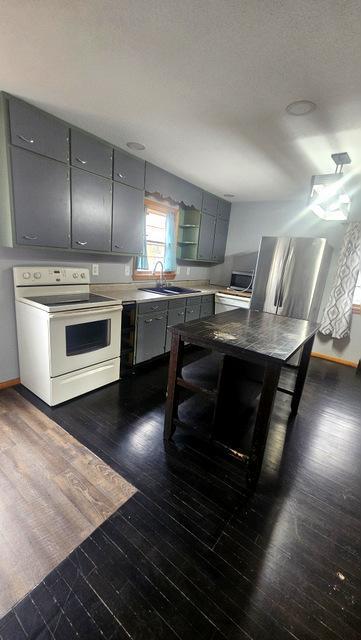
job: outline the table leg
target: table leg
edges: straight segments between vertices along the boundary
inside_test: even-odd
[[[262,390],[259,402],[250,455],[247,472],[247,484],[253,488],[256,484],[260,475],[270,422],[274,401],[277,390],[281,370],[281,366],[275,363],[268,363],[266,366],[263,381]]]
[[[298,410],[299,405],[303,390],[308,368],[314,340],[314,335],[304,344],[303,348],[300,363],[294,389],[293,396],[291,404],[291,411],[292,415],[296,415]]]
[[[177,384],[177,379],[181,374],[183,363],[184,342],[178,334],[173,333],[172,336],[168,375],[167,398],[165,410],[164,431],[164,440],[170,440],[175,430],[175,425],[174,421],[178,414],[179,394],[179,388]]]

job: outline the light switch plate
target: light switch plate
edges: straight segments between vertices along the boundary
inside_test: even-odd
[[[125,276],[130,276],[131,271],[130,267],[131,266],[127,264],[126,266],[125,264],[125,271],[124,269]]]
[[[99,276],[99,264],[93,263],[92,266],[92,275],[95,276]]]
[[[190,267],[187,267],[186,271],[186,275],[190,275],[191,270]]]
[[[176,272],[178,276],[181,272],[181,267],[179,266],[177,266],[176,271]]]

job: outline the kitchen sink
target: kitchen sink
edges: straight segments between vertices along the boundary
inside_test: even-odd
[[[139,290],[147,292],[154,293],[161,295],[169,296],[172,295],[183,294],[200,293],[200,290],[197,290],[186,288],[174,286],[165,287],[161,287],[151,287],[139,288]]]

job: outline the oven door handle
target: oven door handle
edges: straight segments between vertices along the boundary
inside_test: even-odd
[[[56,313],[50,313],[48,317],[51,319],[60,319],[81,318],[85,316],[92,316],[101,314],[102,315],[109,313],[107,312],[121,311],[123,307],[120,305],[118,306],[110,306],[104,307],[97,309],[84,309],[77,311],[72,311],[74,312],[67,311]]]

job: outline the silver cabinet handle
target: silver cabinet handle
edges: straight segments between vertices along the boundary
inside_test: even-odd
[[[152,323],[153,319],[147,319],[146,318],[145,323],[150,324],[148,323]]]
[[[115,244],[115,246],[114,244],[115,248],[119,248],[119,249],[123,247],[123,245],[121,245]]]
[[[118,177],[120,177],[121,179],[125,179],[125,174],[119,172],[117,173]]]
[[[157,317],[154,319],[159,320],[163,320],[163,317]]]
[[[178,316],[184,316],[184,312],[178,312]]]
[[[80,163],[83,165],[87,164],[87,161],[82,159],[78,157],[74,158]]]
[[[154,305],[156,306],[152,306],[151,309],[153,310],[157,310],[159,307],[159,305]]]
[[[84,242],[80,241],[76,241],[76,244],[82,246],[83,246],[87,245],[87,241],[82,241]]]
[[[17,137],[23,141],[28,143],[31,144],[32,144],[36,141],[32,138],[28,138],[22,135],[18,134],[18,136]]]
[[[26,239],[30,240],[34,240],[38,239],[38,236],[34,235],[23,235],[23,238]]]

